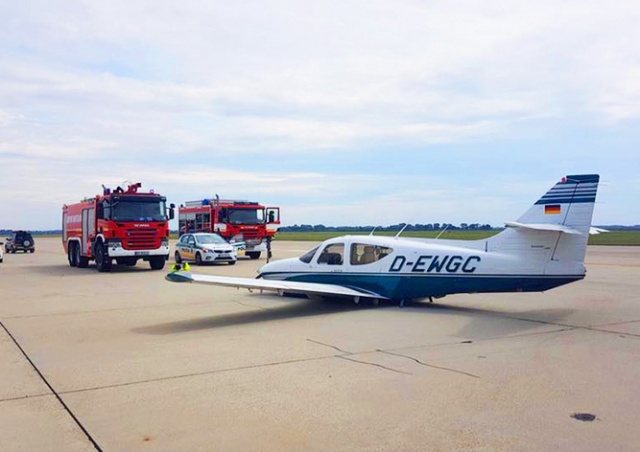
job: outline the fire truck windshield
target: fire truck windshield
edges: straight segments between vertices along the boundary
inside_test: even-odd
[[[111,219],[115,221],[167,221],[166,210],[166,203],[164,198],[151,198],[121,197],[113,201],[111,208]]]
[[[229,208],[228,211],[229,219],[229,223],[234,224],[255,225],[264,223],[264,210],[260,208],[259,209],[241,208]]]

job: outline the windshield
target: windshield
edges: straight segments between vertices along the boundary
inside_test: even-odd
[[[260,208],[261,209],[237,208],[228,208],[229,223],[234,224],[245,224],[249,225],[264,224],[264,210]]]
[[[310,263],[317,250],[319,249],[320,245],[318,245],[311,250],[309,251],[299,258],[302,262],[306,263]]]
[[[213,244],[226,243],[226,242],[221,236],[214,234],[211,234],[207,235],[198,235],[196,236],[198,243],[203,244]]]
[[[121,198],[114,201],[111,207],[111,219],[115,221],[163,221],[167,220],[166,213],[166,204],[164,198]]]

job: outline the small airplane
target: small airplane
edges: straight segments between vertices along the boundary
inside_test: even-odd
[[[196,274],[180,270],[167,274],[166,279],[173,282],[198,283],[276,291],[281,295],[292,293],[310,296],[351,298],[357,303],[362,299],[398,301],[402,307],[407,300],[440,298],[450,294],[469,293],[528,292],[543,291],[583,279],[586,273],[584,261],[591,224],[599,178],[598,174],[565,176],[516,221],[505,222],[506,229],[494,236],[479,240],[455,240],[410,238],[377,236],[343,236],[326,240],[299,258],[282,259],[262,266],[256,279]]]

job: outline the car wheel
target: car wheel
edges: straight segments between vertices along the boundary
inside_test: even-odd
[[[179,264],[181,264],[182,263],[182,259],[179,252],[177,251],[176,250],[174,257],[174,261]]]
[[[200,252],[197,252],[195,257],[195,261],[197,265],[202,265],[202,257]]]
[[[252,259],[259,259],[261,252],[247,252],[246,254]]]
[[[236,261],[229,261],[228,264],[231,265],[235,265],[236,263]]]

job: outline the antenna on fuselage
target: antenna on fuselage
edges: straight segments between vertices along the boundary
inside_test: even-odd
[[[409,223],[405,223],[401,230],[395,235],[395,238],[398,238],[403,231],[409,226]]]
[[[435,239],[436,240],[448,229],[451,224],[447,224],[443,230],[439,233]]]

